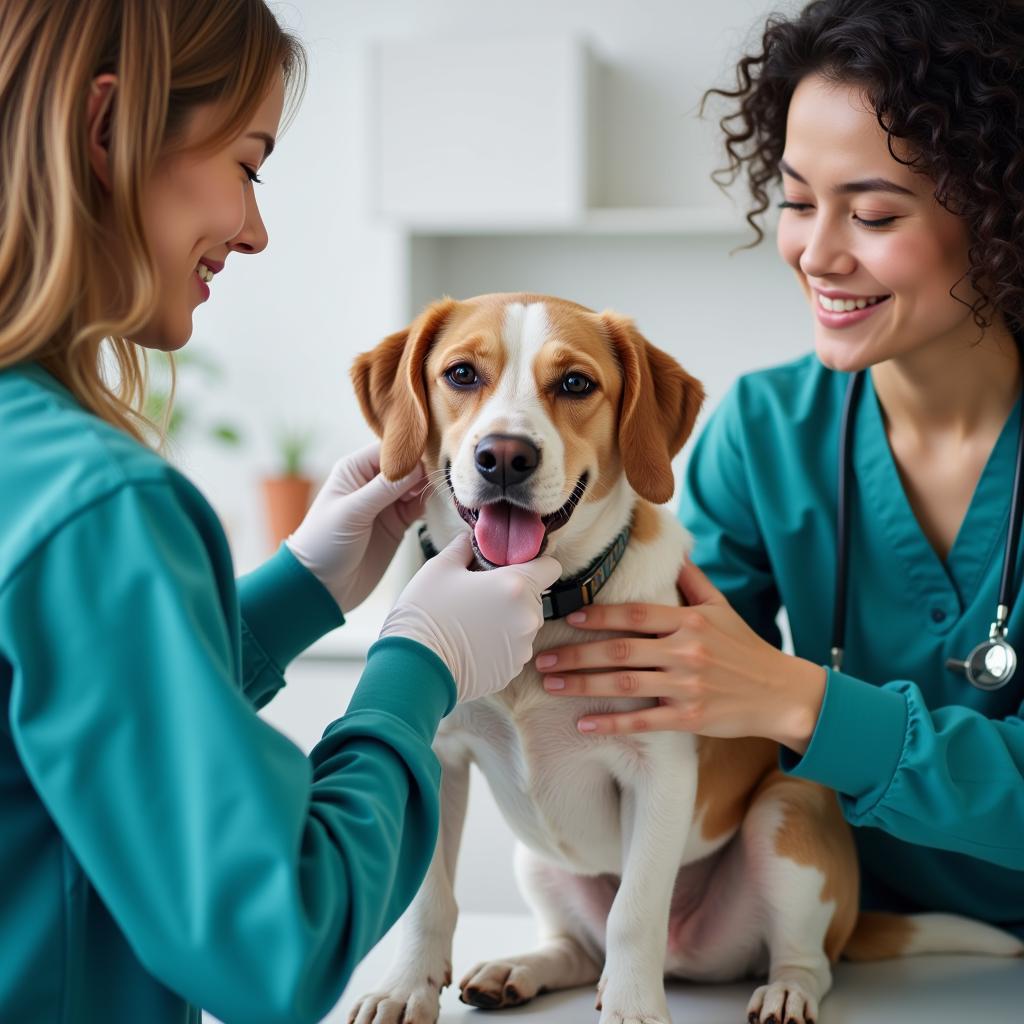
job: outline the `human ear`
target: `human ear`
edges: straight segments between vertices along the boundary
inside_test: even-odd
[[[102,74],[92,80],[86,103],[86,117],[88,158],[93,172],[105,191],[110,193],[112,179],[110,165],[110,145],[112,118],[118,78],[112,74]]]

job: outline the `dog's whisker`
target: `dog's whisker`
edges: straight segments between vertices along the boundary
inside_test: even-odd
[[[447,474],[445,469],[441,468],[440,469],[430,470],[426,471],[426,484],[423,490],[423,496],[424,500],[430,500],[442,491],[446,484]]]

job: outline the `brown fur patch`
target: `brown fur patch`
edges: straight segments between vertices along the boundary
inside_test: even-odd
[[[657,504],[668,502],[675,487],[670,460],[682,447],[691,432],[704,399],[704,387],[683,369],[673,358],[651,344],[637,329],[632,320],[610,310],[601,314],[601,323],[622,367],[623,395],[619,419],[619,447],[628,481],[639,495]]]
[[[694,815],[705,812],[701,833],[703,838],[710,841],[736,832],[746,814],[752,798],[760,783],[777,764],[777,745],[771,741],[758,738],[729,739],[725,740],[713,737],[699,737],[698,762],[698,786]]]
[[[444,299],[429,305],[407,329],[389,336],[370,352],[359,355],[352,368],[351,377],[361,409],[368,423],[381,438],[381,470],[386,479],[397,480],[412,471],[423,455],[428,440],[429,416],[423,369],[429,351],[458,306],[452,299]]]
[[[465,302],[460,303],[428,357],[424,370],[431,424],[427,449],[433,469],[440,465],[442,447],[451,454],[456,450],[484,404],[493,392],[506,368],[507,352],[502,340],[503,307],[490,302],[479,306]],[[459,391],[445,384],[444,375],[461,362],[472,363],[484,385],[471,390]]]
[[[815,867],[823,872],[825,879],[820,895],[822,902],[835,901],[835,908],[825,940],[825,953],[833,964],[846,947],[857,921],[859,902],[859,872],[855,848],[850,827],[842,815],[837,796],[833,791],[810,781],[791,777],[777,770],[768,775],[754,798],[775,800],[782,805],[783,820],[775,838],[775,849],[778,854],[798,864]]]
[[[639,499],[634,507],[631,529],[631,541],[641,544],[647,544],[657,539],[661,533],[659,518],[656,508],[644,499]]]
[[[915,924],[906,917],[898,914],[879,912],[866,912],[860,914],[853,934],[842,950],[842,958],[854,961],[872,961],[903,956],[914,934]]]

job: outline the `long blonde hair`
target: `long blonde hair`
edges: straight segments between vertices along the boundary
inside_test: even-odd
[[[144,237],[140,196],[159,158],[179,139],[193,107],[216,101],[222,104],[223,118],[201,147],[217,147],[241,132],[282,70],[293,109],[305,86],[306,58],[300,44],[282,28],[262,0],[0,0],[0,368],[35,360],[52,373],[93,413],[145,442],[151,426],[140,411],[145,391],[146,354],[127,339],[149,320],[157,295],[155,268]],[[86,102],[93,78],[108,71],[118,77],[109,135],[111,176],[110,211],[122,256],[116,264],[106,251],[100,224],[102,193],[90,166],[87,149]],[[120,297],[111,309],[111,293]]]

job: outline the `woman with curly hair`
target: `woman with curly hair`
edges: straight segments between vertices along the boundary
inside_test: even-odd
[[[373,590],[419,509],[422,473],[391,483],[378,474],[379,451],[369,449],[339,461],[300,527],[267,563],[236,584],[224,530],[203,495],[146,443],[153,437],[140,413],[147,350],[176,351],[190,340],[193,311],[216,290],[212,277],[268,245],[254,187],[278,136],[285,99],[301,91],[304,52],[260,0],[0,0],[0,707],[0,1019],[7,1024],[197,1024],[202,1006],[230,1022],[313,1022],[330,1011],[354,966],[412,900],[432,856],[438,828],[440,767],[430,745],[440,720],[457,702],[505,687],[527,659],[542,618],[539,592],[559,575],[554,558],[485,574],[468,572],[469,542],[454,543],[415,576],[389,617],[349,706],[308,757],[255,714],[283,687],[285,666]]]
[[[982,919],[1024,936],[1024,673],[1001,643],[963,663],[988,634],[1024,650],[1024,602],[1011,506],[1018,482],[1024,328],[1024,5],[1008,0],[815,0],[795,16],[770,18],[758,51],[739,60],[736,89],[712,90],[733,105],[722,121],[729,159],[725,182],[745,172],[753,199],[752,226],[779,189],[778,249],[805,295],[814,325],[814,355],[740,378],[710,419],[691,456],[679,515],[695,536],[693,562],[679,578],[689,608],[589,608],[575,619],[579,627],[645,632],[619,660],[598,642],[547,652],[539,662],[552,693],[655,696],[660,707],[581,720],[578,727],[595,735],[670,728],[723,737],[763,736],[779,742],[781,771],[831,787],[854,829],[863,876],[862,906],[903,910],[940,910]],[[781,605],[788,614],[795,654],[782,653],[776,617]],[[837,582],[839,515],[850,570]],[[848,460],[838,458],[846,400],[850,399]],[[1001,589],[1004,557],[1009,563],[1008,590]]]

